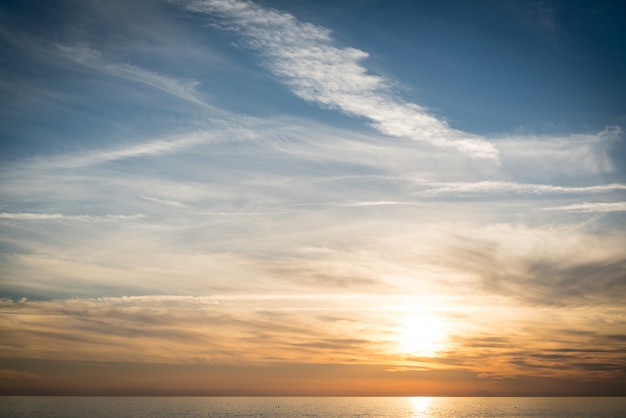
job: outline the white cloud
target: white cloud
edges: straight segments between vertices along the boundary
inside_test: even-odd
[[[202,296],[168,295],[144,295],[138,296],[104,297],[89,300],[89,301],[114,304],[130,304],[176,302],[187,304],[215,304],[223,302],[247,302],[270,301],[313,301],[318,302],[337,301],[361,303],[381,302],[404,303],[409,305],[416,302],[436,301],[440,303],[444,301],[458,299],[458,297],[454,296],[407,294],[401,295],[387,294],[383,295],[375,294],[335,293],[314,294],[310,293],[300,294],[260,294],[222,294]]]
[[[588,203],[586,202],[584,203],[567,205],[563,206],[544,208],[541,210],[552,211],[562,211],[578,213],[597,213],[618,212],[622,212],[626,211],[626,202],[614,202],[602,203],[604,202]]]
[[[589,181],[592,176],[601,176],[604,180],[616,171],[614,164],[610,157],[611,146],[622,137],[623,133],[620,127],[609,127],[597,133],[587,133],[564,135],[548,135],[540,136],[532,135],[507,137],[496,140],[501,151],[502,169],[503,173],[513,178],[530,182],[564,181],[577,182],[581,180]]]
[[[385,206],[408,205],[414,205],[415,202],[391,201],[351,201],[353,202],[348,202],[342,205],[348,207],[358,207],[379,206]]]
[[[62,54],[66,58],[82,66],[113,76],[125,79],[155,88],[182,99],[200,106],[210,108],[210,107],[202,98],[196,88],[198,82],[194,80],[186,80],[178,79],[141,68],[137,66],[126,63],[119,63],[111,62],[102,57],[102,53],[85,45],[56,45],[56,47]]]
[[[456,182],[434,183],[424,183],[429,187],[424,193],[431,195],[462,194],[519,194],[532,195],[555,194],[581,194],[610,192],[626,190],[626,184],[610,184],[579,187],[572,187],[543,184],[538,184],[520,183],[500,181],[482,181],[478,182]]]
[[[154,140],[128,146],[124,146],[117,149],[98,149],[88,152],[61,155],[49,157],[42,161],[40,167],[56,167],[75,168],[93,165],[130,158],[137,157],[155,156],[174,153],[186,148],[211,141],[213,137],[209,132],[196,132],[178,136],[173,136],[162,139]]]
[[[35,221],[58,220],[94,221],[118,221],[135,220],[143,218],[145,215],[140,214],[124,215],[115,215],[111,214],[103,216],[81,215],[67,215],[56,213],[24,213],[26,212],[10,213],[4,212],[0,214],[0,219],[7,219],[23,221]]]
[[[475,157],[498,159],[498,149],[483,138],[450,128],[446,122],[433,116],[416,104],[408,103],[393,95],[387,81],[381,77],[369,74],[361,62],[369,54],[353,48],[339,48],[334,46],[330,31],[324,28],[300,21],[290,15],[243,1],[198,0],[183,3],[192,11],[218,15],[227,20],[230,27],[246,37],[248,44],[263,53],[270,69],[277,75],[300,97],[306,100],[340,110],[347,114],[368,119],[376,129],[387,135],[419,141],[440,147],[451,147]]]

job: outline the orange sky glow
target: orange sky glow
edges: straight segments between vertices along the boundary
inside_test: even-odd
[[[620,393],[621,373],[605,366],[620,360],[611,337],[599,337],[604,330],[597,328],[600,317],[608,334],[618,312],[591,309],[533,308],[507,305],[504,300],[476,301],[476,296],[432,297],[387,294],[371,295],[346,294],[297,296],[268,294],[206,297],[139,297],[33,302],[4,302],[2,306],[4,337],[0,347],[6,359],[0,362],[3,393],[286,395],[415,395],[540,394]]]

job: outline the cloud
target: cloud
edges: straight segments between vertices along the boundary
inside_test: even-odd
[[[0,372],[0,378],[8,380],[44,380],[47,379],[39,374],[27,371],[16,370],[10,369],[2,369]]]
[[[506,378],[535,375],[595,379],[608,379],[620,370],[619,350],[596,349],[623,341],[623,335],[615,333],[623,324],[623,320],[610,319],[601,309],[564,309],[554,306],[537,309],[525,309],[507,300],[481,309],[472,309],[472,296],[437,313],[446,322],[450,331],[443,342],[446,346],[434,357],[398,356],[397,339],[408,314],[392,308],[416,308],[409,315],[419,314],[423,298],[410,299],[407,295],[395,295],[377,300],[377,295],[289,295],[285,294],[263,295],[248,294],[195,297],[180,295],[147,295],[132,297],[12,302],[5,299],[0,300],[0,307],[5,314],[0,320],[3,337],[0,347],[5,355],[13,355],[27,362],[33,361],[126,362],[155,366],[159,364],[241,366],[292,364],[310,365],[325,364],[375,365],[394,370],[456,370]],[[289,301],[300,307],[312,302],[319,310],[283,309]],[[336,310],[335,303],[344,306],[362,297],[356,309]],[[388,310],[375,310],[382,302],[395,304]],[[489,365],[478,360],[486,357],[491,358]],[[544,343],[549,337],[552,342],[548,348]],[[578,333],[570,333],[574,324]],[[557,362],[559,367],[547,367]]]
[[[214,132],[204,131],[198,131],[155,139],[151,138],[139,143],[124,144],[115,148],[93,148],[88,151],[83,151],[32,157],[19,161],[9,163],[12,169],[5,171],[5,175],[11,176],[13,172],[22,171],[22,176],[45,176],[45,172],[51,172],[55,169],[76,169],[133,158],[142,158],[162,156],[178,153],[184,150],[198,145],[220,140],[224,140],[225,135],[216,136]]]
[[[86,45],[76,45],[72,46],[59,44],[55,46],[62,56],[84,67],[104,73],[113,76],[125,79],[155,88],[182,99],[200,106],[209,108],[196,89],[198,82],[194,80],[183,80],[170,77],[126,63],[119,63],[111,62],[103,58],[100,51],[93,49]]]
[[[302,303],[311,302],[323,309],[334,309],[334,302],[339,302],[350,304],[353,309],[367,308],[372,302],[387,303],[386,308],[392,310],[402,305],[405,309],[418,310],[413,304],[435,302],[441,303],[449,299],[443,296],[415,295],[385,294],[376,294],[332,293],[314,294],[310,293],[302,294],[295,293],[289,294],[270,294],[259,293],[255,294],[220,294],[204,296],[169,295],[149,295],[95,298],[89,300],[95,302],[129,305],[174,302],[189,305],[211,305],[224,303],[259,302],[293,302]]]
[[[277,360],[308,363],[333,359],[333,363],[348,363],[350,358],[364,358],[370,349],[365,343],[357,355],[352,349],[359,338],[342,338],[338,330],[330,328],[312,328],[306,325],[317,321],[307,313],[274,311],[277,299],[267,300],[262,308],[257,305],[260,299],[235,301],[229,304],[195,303],[184,297],[170,297],[148,296],[131,303],[108,299],[90,300],[81,299],[15,303],[6,300],[0,301],[3,312],[10,312],[12,318],[21,324],[20,328],[8,327],[0,320],[0,326],[7,338],[1,345],[3,352],[12,352],[22,358],[38,358],[95,361],[134,361],[142,363],[171,363],[175,362],[217,364],[274,364]],[[334,350],[327,350],[326,341],[335,341]],[[72,343],[73,350],[67,350],[67,343]]]
[[[0,35],[12,45],[20,50],[34,55],[38,58],[46,60],[45,64],[53,63],[58,64],[65,64],[69,61],[77,68],[81,68],[151,87],[211,111],[217,110],[208,104],[198,90],[199,82],[192,79],[177,78],[146,69],[129,63],[109,61],[101,50],[93,48],[80,39],[73,44],[50,43],[47,39],[34,38],[31,33],[20,33],[20,29],[15,29],[18,33],[7,33],[7,31],[0,31]],[[31,85],[26,84],[19,89],[28,89],[41,93],[41,85],[35,91]],[[14,85],[6,83],[0,87],[14,89]],[[51,94],[58,94],[51,89]],[[73,32],[78,31],[75,27]]]
[[[560,31],[560,27],[559,23],[561,11],[557,4],[551,0],[532,0],[520,3],[516,1],[506,0],[497,3],[498,7],[502,8],[510,14],[523,25],[529,29],[543,35],[547,35],[549,40]]]
[[[547,2],[542,0],[537,2],[533,5],[536,13],[537,19],[542,28],[547,32],[554,33],[558,31],[557,14],[559,9],[551,4],[551,2]]]
[[[153,156],[171,153],[195,145],[206,142],[211,139],[206,133],[198,135],[187,135],[182,139],[174,138],[167,140],[158,140],[115,150],[107,151],[98,151],[77,156],[77,158],[70,158],[63,161],[63,166],[78,167],[84,165],[89,165],[135,157],[149,156]]]
[[[623,190],[626,190],[626,184],[606,184],[591,186],[575,187],[559,186],[543,184],[538,184],[520,183],[501,181],[482,181],[478,182],[460,182],[438,183],[426,183],[429,188],[423,192],[429,195],[462,194],[492,194],[500,196],[506,194],[542,195],[547,194],[575,194],[604,193]]]
[[[495,146],[482,138],[450,128],[446,122],[431,115],[423,108],[413,103],[407,103],[392,94],[389,82],[382,77],[370,74],[361,63],[368,55],[363,51],[352,48],[341,48],[334,46],[330,31],[324,28],[298,20],[289,14],[262,7],[250,2],[198,0],[182,2],[189,10],[221,17],[225,20],[226,26],[243,35],[250,47],[262,53],[270,70],[287,84],[294,93],[305,100],[342,111],[347,114],[368,119],[376,130],[390,136],[412,139],[440,147],[453,148],[475,157],[497,159],[498,151]]]
[[[4,212],[0,214],[0,219],[6,219],[24,221],[34,221],[57,220],[88,221],[116,221],[137,220],[145,217],[146,216],[141,214],[125,215],[107,215],[103,216],[81,215],[67,215],[55,213],[56,214],[44,213],[8,213]]]
[[[584,133],[565,135],[520,135],[503,137],[497,140],[498,146],[501,151],[501,174],[520,181],[541,183],[551,179],[555,182],[575,184],[586,182],[595,177],[599,177],[599,180],[606,181],[619,174],[620,168],[616,166],[616,162],[612,157],[612,147],[624,137],[621,127],[613,126],[596,133]]]
[[[622,212],[626,211],[626,202],[612,202],[602,203],[604,202],[589,203],[586,202],[584,203],[561,206],[544,208],[541,210],[552,211],[563,211],[577,213],[601,213],[618,212]]]
[[[602,305],[617,306],[626,291],[626,258],[624,237],[614,231],[590,233],[584,232],[581,228],[545,226],[538,228],[504,225],[497,225],[483,230],[472,237],[456,235],[446,258],[449,267],[475,276],[481,288],[488,293],[504,295],[530,305],[559,306]]]

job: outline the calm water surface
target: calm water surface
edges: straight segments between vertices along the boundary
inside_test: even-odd
[[[626,418],[626,397],[580,398],[518,398],[390,397],[12,397],[0,397],[0,417],[132,417],[136,418],[153,417],[353,417],[437,417],[603,417]]]

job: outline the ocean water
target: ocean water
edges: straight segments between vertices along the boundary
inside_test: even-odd
[[[6,396],[0,398],[0,417],[61,417],[65,418],[86,417],[126,417],[141,418],[178,417],[182,418],[201,417],[358,417],[392,417],[396,418],[411,417],[552,417],[626,418],[626,397],[534,398],[513,397],[509,398],[499,397],[325,397],[54,397]]]

